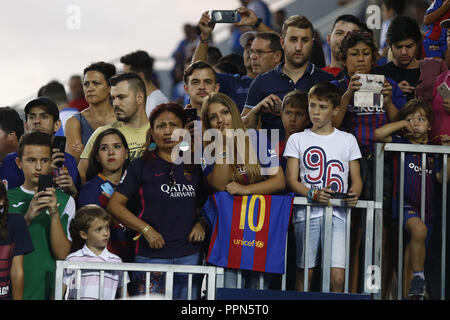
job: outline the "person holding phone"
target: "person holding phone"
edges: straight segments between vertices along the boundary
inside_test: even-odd
[[[448,145],[450,142],[450,99],[443,97],[439,92],[437,88],[443,84],[447,84],[450,88],[450,71],[446,71],[441,74],[437,77],[432,93],[432,100],[431,104],[433,111],[435,115],[433,125],[429,134],[429,138],[431,143],[441,145],[441,144]]]
[[[43,191],[38,191],[40,176],[51,174],[51,157],[52,139],[48,134],[37,131],[25,134],[20,141],[17,160],[17,165],[24,173],[24,182],[21,186],[8,190],[9,212],[15,212],[23,215],[27,224],[35,250],[24,257],[24,287],[23,300],[40,300],[51,299],[54,293],[55,277],[55,260],[64,260],[71,250],[71,240],[69,232],[69,224],[75,214],[75,201],[72,197],[58,189],[52,187],[52,177],[47,186],[43,185],[39,187]]]
[[[25,128],[27,132],[34,132],[36,131],[45,133],[49,135],[53,141],[54,135],[60,127],[61,123],[59,116],[59,109],[53,100],[45,97],[39,97],[28,102],[24,108],[25,116]],[[62,161],[65,168],[59,174],[56,178],[56,186],[73,197],[77,196],[81,181],[75,158],[62,150],[52,147],[52,152],[51,161],[52,169],[56,169]],[[7,188],[12,189],[21,186],[24,182],[24,174],[17,165],[16,160],[18,153],[14,152],[6,156],[0,167],[0,179],[8,181]]]
[[[118,130],[114,128],[109,128],[100,133],[95,140],[92,151],[89,158],[89,165],[86,177],[87,183],[81,188],[77,203],[77,208],[79,209],[86,205],[95,204],[106,209],[108,203],[117,186],[130,162],[129,157],[129,150],[127,142],[123,134]],[[111,236],[108,245],[108,250],[121,257],[122,260],[131,262],[134,246],[128,233],[124,227],[115,218],[111,230]]]

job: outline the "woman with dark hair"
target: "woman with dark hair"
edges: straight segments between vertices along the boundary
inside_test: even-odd
[[[113,194],[104,190],[109,190],[113,191],[119,182],[123,174],[129,163],[129,149],[126,139],[120,131],[114,128],[109,128],[99,134],[94,143],[89,159],[89,166],[86,175],[86,179],[87,183],[81,189],[77,204],[79,208],[87,204],[96,204],[105,208],[109,198]]]
[[[110,87],[109,78],[113,76],[116,72],[116,68],[113,64],[102,62],[98,62],[90,65],[84,69],[83,86],[86,99],[89,104],[88,108],[68,119],[65,126],[64,131],[67,138],[66,151],[75,157],[78,163],[82,151],[92,133],[99,127],[117,121],[110,101]]]
[[[86,177],[88,182],[81,188],[77,203],[77,209],[89,204],[95,204],[100,206],[106,208],[108,202],[129,164],[129,149],[126,139],[120,131],[114,128],[109,128],[100,133],[95,140],[92,151],[89,158],[89,165]],[[108,250],[120,256],[123,261],[131,261],[133,253],[133,247],[131,244],[131,236],[129,236],[125,228],[115,220],[111,230],[111,236],[108,245]]]
[[[361,147],[361,151],[366,154],[372,152],[374,140],[373,132],[376,128],[385,124],[393,119],[398,111],[406,102],[403,94],[394,80],[385,77],[381,92],[383,99],[381,104],[366,107],[354,106],[354,93],[361,88],[360,74],[371,74],[375,61],[375,52],[376,48],[374,39],[370,33],[358,31],[352,31],[342,40],[341,49],[345,74],[344,79],[331,81],[341,89],[342,97],[339,112],[333,120],[333,126],[339,128],[343,125],[345,130],[355,134]]]
[[[25,221],[22,215],[8,213],[9,204],[5,185],[0,181],[0,261],[2,265],[0,276],[0,283],[2,284],[0,292],[0,300],[22,300],[23,296],[24,284],[23,257],[26,254],[34,250],[33,244]]]
[[[179,144],[181,140],[172,138],[176,129],[183,129],[186,121],[182,107],[174,103],[165,103],[157,106],[150,115],[150,128],[147,135],[146,149],[140,157],[135,159],[129,166],[124,179],[118,186],[108,204],[107,209],[127,227],[139,233],[136,239],[137,252],[134,262],[143,263],[152,263],[198,265],[201,261],[200,249],[199,245],[205,238],[205,231],[204,222],[200,215],[204,200],[202,184],[203,179],[200,165],[178,164],[171,154],[180,154]],[[187,274],[176,274],[174,278],[173,299],[187,299]],[[143,209],[139,217],[125,207],[132,196],[140,192],[143,203]],[[134,280],[138,294],[145,294],[145,273],[134,273]],[[201,280],[194,276],[192,286],[193,290],[192,295],[193,299],[199,298]],[[162,278],[152,274],[150,292],[160,292],[159,284]]]

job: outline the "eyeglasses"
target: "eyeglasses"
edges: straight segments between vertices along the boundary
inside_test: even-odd
[[[176,182],[174,174],[174,166],[173,162],[169,168],[168,167],[169,171],[168,169],[169,181],[169,186],[172,187],[176,185]]]
[[[275,50],[255,50],[252,49],[248,50],[248,52],[249,55],[255,54],[257,56],[261,56],[268,53],[275,52]]]

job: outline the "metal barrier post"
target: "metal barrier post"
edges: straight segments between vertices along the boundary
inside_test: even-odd
[[[399,198],[399,227],[398,234],[399,232],[398,241],[398,257],[397,286],[397,299],[401,301],[403,294],[403,230],[404,208],[404,177],[405,157],[405,153],[401,151],[400,160],[400,167]]]
[[[330,292],[330,288],[331,278],[330,274],[331,272],[331,259],[332,251],[331,247],[332,239],[332,215],[333,207],[329,206],[325,206],[325,218],[324,237],[323,244],[324,248],[322,252],[322,292]]]
[[[442,231],[441,238],[442,236],[441,257],[441,287],[440,296],[441,300],[445,300],[445,283],[446,277],[445,273],[446,259],[446,235],[447,213],[447,175],[446,173],[448,169],[448,155],[444,153],[443,158],[443,164],[442,187]]]
[[[379,143],[375,143],[375,168],[374,173],[375,189],[375,193],[374,197],[375,201],[374,244],[374,248],[373,261],[374,265],[379,267],[380,272],[380,276],[382,276],[382,258],[383,250],[382,246],[383,242],[383,212],[382,208],[383,198],[383,190],[384,168],[384,153],[383,144]],[[381,299],[382,286],[377,290],[372,290],[373,294],[372,295],[374,299]],[[379,282],[382,284],[382,281]]]

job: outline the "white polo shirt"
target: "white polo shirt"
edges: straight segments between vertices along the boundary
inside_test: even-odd
[[[81,274],[81,289],[80,300],[99,300],[100,271],[88,270],[84,270]],[[82,249],[70,254],[65,260],[75,262],[79,261],[88,262],[109,262],[122,263],[121,258],[110,252],[105,248],[103,252],[98,256],[94,253],[85,245]],[[116,297],[117,288],[122,286],[123,271],[105,271],[104,276],[104,300],[114,300]],[[67,299],[72,300],[76,299],[77,293],[76,284],[77,270],[71,269],[65,269],[63,275],[63,283],[67,286],[68,290]],[[127,283],[130,281],[127,278]]]

